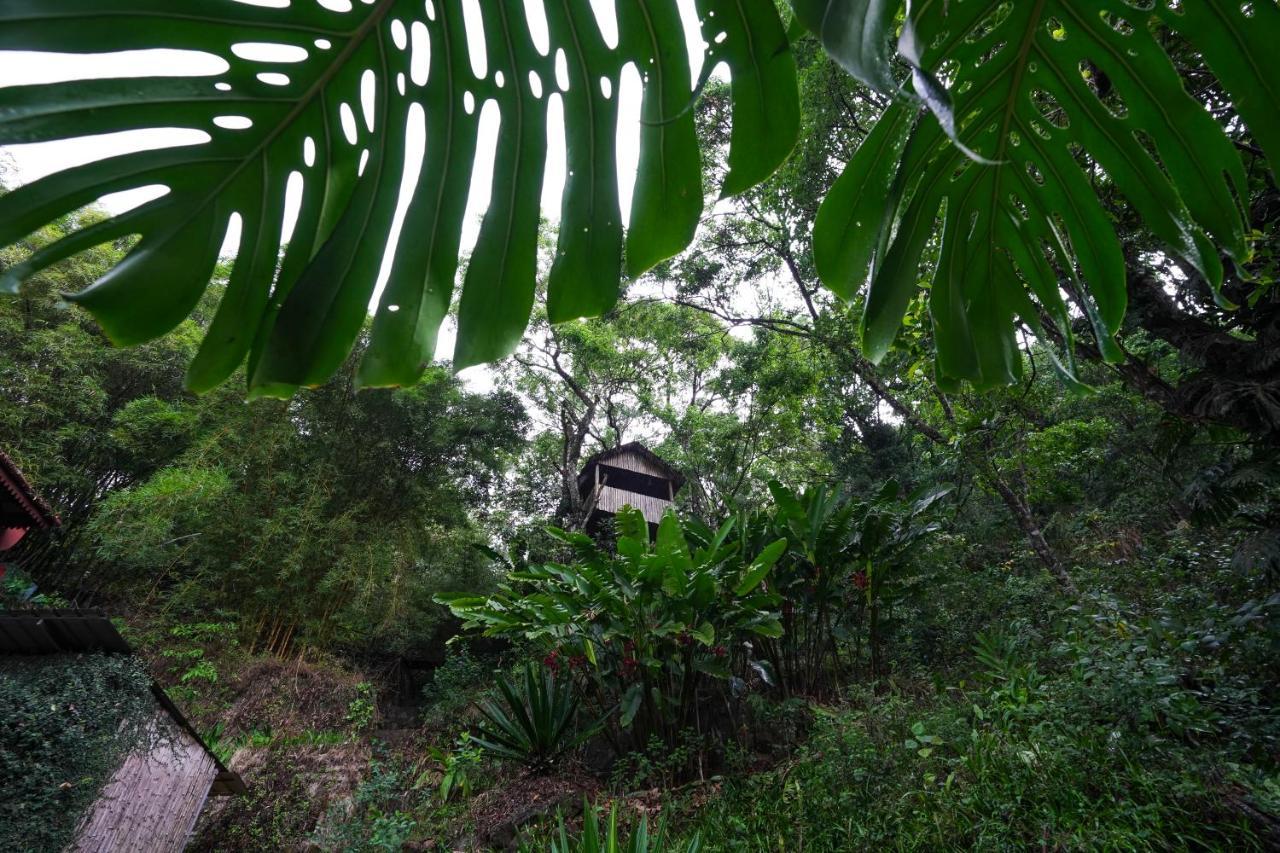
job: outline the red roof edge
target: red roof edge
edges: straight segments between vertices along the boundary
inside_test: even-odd
[[[0,450],[0,486],[9,491],[31,518],[33,528],[44,529],[59,526],[61,522],[58,516],[48,504],[34,489],[11,458]]]

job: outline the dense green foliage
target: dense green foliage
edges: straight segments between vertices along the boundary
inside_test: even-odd
[[[681,848],[668,848],[662,826],[651,836],[647,817],[643,818],[629,837],[619,834],[618,817],[616,807],[610,811],[607,824],[601,825],[600,816],[594,808],[589,808],[584,819],[582,833],[579,838],[570,838],[562,818],[559,823],[558,836],[551,841],[549,853],[660,853],[669,849],[679,849],[687,853],[698,853],[702,849],[700,839],[696,837]]]
[[[476,102],[493,104],[507,129],[496,144],[491,195],[463,283],[455,361],[464,367],[509,356],[525,331],[537,289],[540,216],[552,82],[565,111],[565,179],[555,255],[547,272],[547,316],[556,322],[605,313],[619,300],[623,273],[636,278],[690,245],[704,211],[704,153],[724,166],[715,176],[720,199],[748,194],[784,164],[800,136],[804,98],[793,44],[807,27],[842,68],[892,103],[834,185],[813,230],[816,268],[833,291],[850,300],[869,282],[861,339],[872,362],[885,357],[916,297],[925,254],[934,266],[928,300],[940,385],[992,387],[1020,379],[1019,325],[1062,337],[1066,356],[1053,364],[1075,385],[1072,309],[1089,318],[1094,348],[1110,362],[1125,358],[1115,339],[1127,307],[1125,254],[1097,194],[1119,193],[1166,250],[1177,253],[1225,308],[1223,255],[1239,266],[1252,262],[1246,206],[1250,177],[1223,124],[1249,129],[1251,150],[1278,152],[1277,73],[1266,52],[1280,32],[1280,13],[1272,3],[1088,2],[909,4],[896,0],[795,0],[790,31],[772,0],[697,0],[700,42],[687,39],[674,2],[610,8],[611,27],[601,27],[587,3],[553,4],[533,18],[523,4],[493,6],[472,21],[459,8],[421,8],[417,0],[377,0],[340,8],[199,3],[199,14],[157,7],[97,6],[97,25],[65,26],[84,0],[5,10],[3,48],[44,51],[174,47],[205,51],[227,63],[214,86],[166,77],[16,87],[0,99],[0,144],[37,142],[126,129],[177,125],[208,134],[208,140],[155,155],[140,151],[54,174],[0,201],[0,246],[6,246],[107,192],[158,184],[170,192],[43,250],[3,273],[0,289],[12,293],[33,274],[95,244],[133,234],[142,237],[125,260],[72,298],[93,312],[117,343],[150,341],[177,326],[202,300],[233,212],[243,223],[229,299],[221,303],[186,377],[190,388],[208,391],[246,363],[252,392],[283,397],[337,376],[361,338],[386,255],[391,261],[358,379],[367,388],[412,383],[424,375],[450,307],[480,125]],[[617,177],[618,91],[626,66],[643,69],[638,165],[625,237]],[[723,143],[699,136],[693,105],[720,63],[730,70],[731,129]],[[271,71],[282,58],[255,56],[234,41],[241,32],[292,50],[288,74]],[[286,187],[300,177],[302,210],[283,245]],[[1177,63],[1189,62],[1209,90],[1187,91]],[[409,148],[410,129],[419,129],[437,162]],[[414,187],[398,223],[402,183]],[[696,83],[685,60],[704,68]]]
[[[856,690],[843,707],[819,713],[810,739],[794,760],[768,773],[730,782],[721,797],[697,812],[693,822],[718,850],[843,849],[883,845],[903,849],[1015,849],[1042,844],[1056,849],[1265,848],[1276,840],[1250,813],[1250,797],[1259,811],[1274,812],[1277,790],[1274,769],[1261,774],[1254,761],[1274,751],[1280,728],[1255,675],[1278,641],[1273,613],[1280,599],[1256,600],[1241,608],[1217,608],[1208,619],[1192,596],[1157,594],[1142,604],[1121,609],[1113,599],[1094,597],[1038,618],[990,619],[999,627],[977,637],[967,676],[940,690],[928,684],[906,682],[884,699]],[[1193,577],[1239,590],[1240,583],[1227,566],[1209,559],[1197,563]],[[1168,568],[1154,562],[1141,572],[1140,583],[1164,585]],[[987,593],[993,605],[1012,590]],[[764,800],[777,805],[769,810],[753,807]]]
[[[754,665],[750,640],[783,634],[777,608],[782,598],[768,590],[765,580],[786,544],[779,538],[757,552],[734,540],[735,524],[732,518],[715,531],[705,528],[682,529],[674,514],[665,515],[651,544],[648,526],[638,509],[619,512],[616,552],[604,551],[586,535],[559,533],[579,558],[574,563],[533,565],[509,573],[507,582],[491,598],[462,595],[440,597],[468,627],[483,628],[487,635],[521,638],[546,654],[545,665],[557,670],[563,666],[591,703],[592,712],[607,719],[615,743],[646,744],[655,736],[674,748],[686,728],[702,736],[714,723],[698,714],[714,695],[743,682]]]
[[[0,378],[6,404],[0,407],[0,441],[64,514],[66,534],[35,562],[68,593],[90,591],[143,601],[162,594],[171,605],[193,612],[232,607],[248,641],[286,650],[300,634],[315,646],[403,651],[429,637],[442,612],[429,598],[440,589],[485,585],[484,568],[468,558],[471,545],[485,539],[474,519],[483,513],[510,454],[521,446],[525,414],[512,395],[473,396],[440,368],[411,390],[354,393],[351,374],[293,403],[245,404],[234,390],[197,398],[183,391],[182,375],[199,329],[189,320],[188,333],[135,349],[109,349],[97,328],[57,298],[73,286],[79,268],[52,270],[31,284],[21,300],[0,303],[0,345],[7,354]],[[49,230],[60,234],[78,224],[73,218]],[[119,256],[119,249],[104,250],[99,266]]]
[[[682,38],[663,46],[633,44],[636,10],[668,4],[621,4],[617,51],[576,47],[603,61],[591,83],[561,91],[573,172],[558,226],[511,219],[520,264],[496,272],[495,217],[534,209],[540,156],[512,172],[524,139],[505,106],[525,95],[506,55],[472,96],[502,101],[495,189],[519,190],[488,213],[457,306],[461,364],[531,328],[512,356],[464,382],[430,356],[437,324],[449,312],[464,191],[424,227],[415,195],[401,251],[432,263],[425,279],[396,257],[388,296],[371,320],[360,292],[367,263],[320,276],[341,253],[381,249],[338,218],[345,198],[309,196],[279,279],[297,284],[276,323],[231,323],[254,313],[268,265],[215,267],[206,290],[204,251],[136,242],[90,208],[0,252],[0,276],[30,279],[0,307],[0,439],[65,519],[55,535],[33,534],[5,555],[5,606],[109,605],[158,678],[227,762],[245,774],[250,795],[216,804],[196,832],[198,849],[1270,849],[1280,847],[1280,200],[1265,153],[1274,135],[1266,103],[1237,96],[1276,75],[1274,62],[1240,70],[1275,24],[1275,4],[912,3],[909,17],[895,0],[797,3],[839,65],[797,26],[770,66],[795,65],[801,132],[772,177],[742,170],[751,68],[701,81],[700,97],[688,111]],[[614,61],[658,49],[647,80],[641,175],[677,162],[680,214],[652,223],[667,183],[643,181],[628,235],[582,199],[602,191],[611,210],[613,155],[581,162],[592,142],[612,152],[620,92]],[[592,504],[576,477],[594,452],[637,440],[677,468],[686,480],[655,534],[637,512],[585,533]],[[187,265],[144,285],[195,307],[173,334],[130,350],[107,347],[103,331],[59,293],[85,293],[87,303],[137,287],[151,263]],[[696,250],[659,262],[602,319],[553,323],[595,311],[612,302],[619,245],[637,270],[693,241]],[[115,91],[113,82],[0,93],[0,139],[21,110],[56,90],[77,98]],[[257,346],[244,381],[269,394],[319,384],[283,403],[209,385]],[[358,40],[334,37],[295,69],[298,82],[336,59],[335,86]],[[368,192],[392,178],[376,150],[352,193],[373,222],[386,211]],[[329,19],[330,12],[234,3],[227,20]],[[459,183],[474,113],[458,114],[463,145],[422,186]],[[462,38],[454,6],[435,2],[428,35]],[[432,49],[433,81],[389,99],[443,98],[442,52]],[[899,82],[993,164],[968,160]],[[742,29],[707,39],[713,55],[740,60]],[[111,239],[46,267],[79,231]],[[307,187],[350,169],[354,151],[306,174]],[[244,245],[272,253],[276,229],[248,229]],[[550,9],[552,45],[581,3]],[[568,283],[587,269],[594,288],[589,312]],[[374,20],[389,3],[356,4],[345,23]],[[181,191],[137,215],[198,203]],[[38,185],[0,199],[13,211],[43,191]],[[409,390],[355,392],[383,381],[421,381]],[[728,4],[774,21],[770,3]],[[271,127],[271,104],[241,141]],[[386,138],[385,112],[361,140]],[[1224,59],[1224,23],[1242,46]],[[234,85],[257,86],[239,58]]]
[[[136,749],[166,749],[168,733],[153,726],[156,710],[149,675],[135,658],[99,655],[43,657],[11,657],[0,660],[0,707],[4,708],[4,725],[0,727],[0,771],[5,777],[5,795],[0,803],[0,846],[8,850],[59,851],[67,845],[86,810],[126,753]]]

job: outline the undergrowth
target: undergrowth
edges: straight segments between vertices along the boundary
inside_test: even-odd
[[[69,843],[79,822],[125,754],[137,748],[164,748],[161,735],[150,723],[157,713],[147,672],[137,658],[94,654],[3,658],[0,662],[0,776],[4,781],[4,794],[0,798],[0,850],[58,851]]]

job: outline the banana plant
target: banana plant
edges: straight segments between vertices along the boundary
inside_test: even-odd
[[[848,496],[819,485],[798,493],[777,482],[768,483],[775,505],[767,512],[758,513],[744,526],[751,541],[758,542],[783,537],[788,543],[770,579],[771,589],[783,596],[782,617],[785,632],[780,638],[763,640],[761,645],[781,687],[787,692],[811,694],[829,686],[840,667],[837,636],[849,614],[841,602],[855,556],[851,546],[860,503]]]
[[[861,507],[849,546],[859,566],[855,584],[862,596],[868,617],[868,642],[871,658],[871,674],[877,676],[883,674],[880,619],[889,581],[907,566],[912,556],[942,525],[932,517],[932,508],[955,489],[951,484],[920,488],[902,498],[898,481],[890,480],[884,484],[877,495]]]

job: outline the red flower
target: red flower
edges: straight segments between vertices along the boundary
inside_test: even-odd
[[[725,646],[721,645],[716,645],[713,650],[714,657],[721,658],[727,656],[727,650]]]
[[[866,590],[869,582],[868,577],[865,571],[859,570],[853,574],[851,579],[855,587],[856,587],[860,590]]]
[[[560,668],[559,659],[559,650],[554,650],[544,657],[543,661],[544,665],[550,669],[553,673],[558,673]]]

